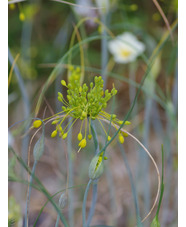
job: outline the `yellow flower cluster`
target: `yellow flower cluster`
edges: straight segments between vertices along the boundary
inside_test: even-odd
[[[52,124],[56,126],[56,128],[51,134],[52,139],[58,135],[63,139],[67,138],[69,132],[78,119],[81,123],[80,130],[77,136],[79,143],[79,151],[87,146],[87,136],[90,141],[92,139],[91,128],[91,120],[98,120],[106,135],[107,140],[110,141],[111,137],[106,131],[102,123],[102,120],[106,119],[114,125],[117,131],[117,126],[122,124],[123,122],[116,118],[115,114],[110,115],[103,110],[107,107],[107,102],[115,95],[118,93],[114,86],[113,87],[110,93],[108,90],[103,91],[103,81],[101,77],[94,77],[94,84],[92,81],[88,87],[84,82],[83,86],[80,85],[80,77],[81,73],[80,68],[76,68],[70,67],[71,75],[69,78],[69,83],[67,84],[65,80],[61,81],[62,86],[67,87],[67,100],[64,98],[62,93],[58,92],[58,99],[62,104],[62,111],[49,118],[43,120],[43,122],[49,119],[53,119]],[[128,136],[127,134],[120,131],[118,135],[118,139],[120,143],[124,143],[124,137]],[[40,127],[42,123],[39,119],[33,122],[33,127],[36,128]],[[72,119],[63,127],[64,122],[69,116]],[[124,125],[128,125],[131,123],[127,120]],[[84,125],[85,127],[83,136],[82,129]]]

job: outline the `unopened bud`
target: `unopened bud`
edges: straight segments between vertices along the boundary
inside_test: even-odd
[[[100,156],[96,155],[92,160],[89,167],[89,178],[94,180],[95,179],[99,178],[102,174],[104,170],[104,164],[103,166],[102,156]]]

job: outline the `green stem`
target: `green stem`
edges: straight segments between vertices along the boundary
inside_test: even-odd
[[[82,215],[83,227],[87,227],[86,222],[86,204],[89,188],[90,190],[90,186],[92,182],[92,180],[90,179],[87,185],[84,196],[82,210]]]

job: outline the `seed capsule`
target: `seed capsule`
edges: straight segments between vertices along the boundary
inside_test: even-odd
[[[96,155],[92,160],[89,167],[89,178],[94,180],[100,177],[102,174],[104,170],[104,164],[103,166],[102,156],[100,155],[101,156]]]

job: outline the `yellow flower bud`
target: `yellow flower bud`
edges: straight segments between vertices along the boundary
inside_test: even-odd
[[[88,136],[89,141],[90,140],[92,139],[92,135],[90,133]]]
[[[130,125],[132,123],[129,121],[125,121],[125,125]]]
[[[15,4],[13,3],[11,4],[9,4],[10,9],[13,10],[15,9]]]
[[[41,126],[42,122],[41,120],[35,120],[33,123],[33,127],[35,128],[39,128]]]
[[[67,133],[64,133],[62,137],[64,140],[67,136]]]
[[[64,86],[66,86],[66,84],[65,80],[61,80],[61,84]]]
[[[54,125],[58,123],[58,120],[54,120],[54,122],[53,120],[51,124]]]
[[[19,15],[19,17],[20,21],[24,21],[25,20],[25,16],[24,13],[21,12]]]
[[[108,135],[107,140],[110,141],[111,139],[110,135],[109,137]]]
[[[119,141],[122,145],[124,142],[124,137],[121,135],[119,135]]]
[[[87,117],[87,112],[83,111],[82,112],[82,117],[85,118]]]
[[[124,132],[122,132],[122,133],[124,137],[128,137],[128,133]]]
[[[84,137],[84,139],[80,141],[79,146],[79,147],[83,148],[86,147],[86,139]]]
[[[82,136],[81,131],[78,135],[78,140],[81,141],[82,140]]]
[[[117,122],[121,125],[123,122],[124,121],[121,121]]]
[[[57,130],[55,130],[51,133],[51,137],[54,138],[57,134]]]

